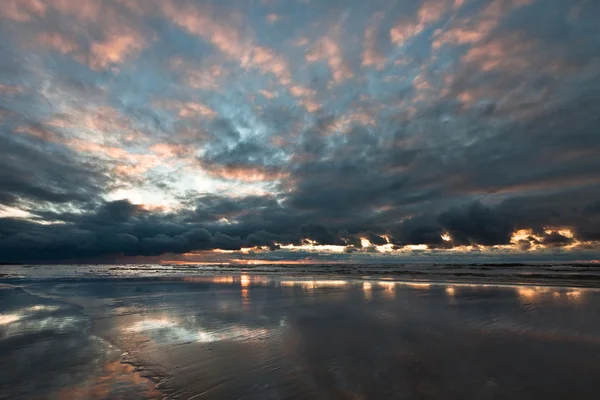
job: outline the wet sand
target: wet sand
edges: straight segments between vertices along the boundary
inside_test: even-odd
[[[61,279],[21,281],[18,288],[0,288],[0,353],[9,355],[0,361],[0,398],[128,398],[288,399],[596,399],[600,389],[600,291],[582,288],[539,286],[505,286],[474,284],[445,284],[339,279],[238,274],[232,275],[149,278]]]

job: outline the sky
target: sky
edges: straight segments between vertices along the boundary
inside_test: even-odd
[[[568,260],[600,260],[600,3],[594,0],[428,0],[417,1],[297,0],[196,1],[190,0],[0,0],[0,262],[259,262],[338,262]]]

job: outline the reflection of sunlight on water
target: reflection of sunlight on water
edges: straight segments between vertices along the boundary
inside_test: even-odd
[[[576,301],[580,300],[582,295],[582,291],[578,290],[574,290],[565,293],[570,300],[572,300]]]
[[[518,289],[517,287],[517,292],[520,299],[527,301],[531,301],[537,299],[541,293],[543,293],[539,288],[531,287],[519,287]]]
[[[384,297],[388,298],[389,299],[394,299],[396,295],[396,283],[394,282],[385,281],[381,281],[377,283],[379,284],[377,285],[383,286],[384,290]]]
[[[254,285],[259,286],[264,286],[270,283],[272,281],[269,278],[260,276],[253,276],[246,274],[241,275],[237,276],[230,275],[226,276],[199,276],[183,277],[183,281],[187,282],[198,283],[228,284],[239,283],[241,286],[246,287]]]
[[[234,282],[233,276],[226,276],[222,277],[216,277],[212,278],[212,283],[216,283],[231,284]]]
[[[240,276],[240,284],[242,288],[241,290],[242,302],[242,307],[245,312],[249,309],[250,305],[249,289],[248,289],[252,282],[250,277],[249,276],[244,274]]]
[[[563,289],[547,287],[533,286],[524,286],[522,287],[517,287],[516,291],[521,301],[528,303],[549,299],[550,293],[554,300],[559,300],[557,301],[565,300],[569,302],[579,302],[582,298],[583,290],[577,289]]]
[[[303,289],[307,289],[312,290],[312,289],[321,288],[342,287],[348,285],[349,282],[345,280],[283,280],[279,282],[281,287],[299,287]]]
[[[363,285],[363,290],[364,296],[366,300],[371,300],[372,298],[372,283],[368,282],[364,282]]]
[[[456,304],[456,297],[455,299],[456,290],[453,286],[449,286],[445,288],[445,292],[448,298],[449,304],[454,305]]]
[[[244,311],[247,311],[248,310],[250,306],[249,289],[246,287],[242,287],[241,293],[242,299],[242,307]]]
[[[241,275],[240,280],[240,285],[243,287],[247,287],[251,285],[251,280],[249,276],[247,275]]]
[[[403,284],[412,288],[418,289],[427,290],[431,288],[431,284],[427,283],[417,282],[405,282],[407,283],[403,283]]]

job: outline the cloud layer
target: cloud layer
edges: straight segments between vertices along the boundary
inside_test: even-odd
[[[487,0],[426,0],[418,2],[277,1],[241,2],[113,0],[72,2],[65,0],[5,0],[0,10],[0,96],[0,261],[96,260],[149,258],[186,260],[241,259],[287,260],[292,259],[379,260],[497,257],[598,259],[600,243],[600,33],[600,6],[593,1]]]

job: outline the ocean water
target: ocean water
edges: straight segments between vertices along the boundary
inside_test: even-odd
[[[313,272],[309,269],[258,268],[195,269],[193,274],[178,267],[160,266],[152,270],[129,266],[35,267],[4,268],[0,289],[0,399],[146,399],[163,398],[264,399],[596,399],[600,389],[600,290],[573,284],[574,278],[550,278],[553,284],[513,285],[503,278],[452,283],[435,274],[436,280],[398,280],[404,274],[356,265],[354,273]],[[567,271],[588,275],[590,270]],[[578,280],[589,285],[590,279]]]
[[[400,264],[396,263],[384,264],[275,264],[239,265],[217,264],[141,264],[88,265],[84,264],[66,265],[0,265],[0,279],[22,279],[27,280],[65,278],[138,278],[185,276],[203,276],[241,274],[249,273],[256,275],[304,277],[318,276],[369,279],[389,279],[403,281],[426,281],[523,284],[541,283],[551,285],[600,287],[600,266],[596,263],[514,263],[479,264],[415,263]]]

